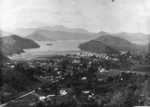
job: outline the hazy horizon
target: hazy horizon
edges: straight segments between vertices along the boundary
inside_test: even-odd
[[[15,28],[11,28],[5,29],[7,28],[1,28],[0,26],[0,30],[7,31],[11,33],[14,33],[10,31],[12,31],[20,29],[39,29],[40,31],[40,28],[48,27],[52,27],[63,26],[66,28],[71,29],[82,29],[87,31],[91,33],[95,33],[104,32],[112,34],[113,34],[117,33],[115,34],[120,33],[134,33],[132,34],[137,33],[150,34],[150,32],[146,33],[148,32],[144,32],[140,31],[142,32],[138,31],[133,32],[129,31],[119,31],[113,32],[105,30],[103,30],[91,31],[85,28],[77,27],[68,27],[64,25],[55,25],[49,26],[51,25],[46,25],[44,26],[29,27],[23,27]],[[43,30],[42,28],[41,30]]]
[[[123,31],[118,31],[114,32],[103,30],[95,31],[91,31],[85,28],[77,27],[69,27],[62,25],[55,25],[49,26],[51,25],[47,25],[43,26],[31,27],[22,28],[24,27],[16,28],[11,28],[7,29],[3,28],[0,28],[0,30],[8,32],[13,33],[13,31],[21,29],[25,29],[23,30],[28,29],[34,29],[43,30],[45,29],[41,29],[39,28],[50,27],[64,26],[65,28],[72,29],[82,29],[88,31],[90,33],[96,33],[105,32],[111,34],[125,33],[132,33],[130,34],[134,33],[132,34],[136,33],[140,33],[148,35],[150,34],[150,32],[148,33],[137,31],[137,32]],[[22,36],[24,35],[19,35]]]
[[[149,29],[150,25],[150,1],[148,0],[115,0],[113,3],[112,0],[18,0],[1,0],[0,3],[0,15],[1,13],[0,22],[0,29],[4,30],[9,31],[9,29],[23,28],[34,28],[38,27],[47,26],[63,25],[67,27],[68,28],[83,28],[91,32],[97,32],[104,31],[112,33],[123,32],[127,32],[134,33],[139,32],[146,33],[146,34],[150,33]]]

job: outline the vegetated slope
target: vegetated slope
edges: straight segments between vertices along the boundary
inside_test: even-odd
[[[107,45],[99,41],[93,40],[90,41],[79,45],[80,50],[87,51],[87,52],[91,52],[99,54],[119,54],[119,52]]]
[[[133,41],[145,41],[150,40],[150,35],[149,34],[139,33],[141,32],[137,33],[132,33],[124,32],[114,33],[110,33],[102,31],[98,33],[93,34],[98,36],[100,36],[98,37],[106,35],[110,35],[124,39],[132,42]]]
[[[115,49],[119,51],[137,51],[138,50],[138,46],[134,44],[133,44],[130,42],[124,39],[110,35],[102,35],[104,36],[101,36],[95,40],[98,41],[99,41],[110,46]]]
[[[0,49],[0,64],[4,62],[9,61],[9,58],[3,55]]]
[[[38,44],[33,41],[32,40],[23,38],[16,35],[10,35],[12,36],[1,37],[0,40],[0,48],[3,54],[7,55],[18,54],[24,52],[23,49],[38,48],[40,47]]]

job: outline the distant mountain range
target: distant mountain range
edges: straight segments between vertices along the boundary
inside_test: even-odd
[[[45,34],[41,34],[37,31],[34,32],[30,35],[25,38],[31,39],[35,41],[53,41],[53,39],[51,39],[51,38],[46,36]]]
[[[30,39],[39,41],[56,40],[83,40],[83,37],[86,40],[91,40],[99,37],[105,35],[110,35],[122,38],[131,42],[136,41],[145,41],[149,40],[150,42],[150,34],[138,33],[129,33],[125,32],[115,33],[111,33],[102,31],[97,33],[90,32],[84,29],[80,28],[68,28],[64,26],[60,25],[56,25],[58,26],[48,26],[33,28],[24,28],[14,29],[10,31],[14,34],[15,34],[26,37]],[[76,37],[73,37],[74,36]]]
[[[68,28],[62,25],[58,25],[56,26],[51,26],[53,27],[47,26],[42,28],[49,31],[59,31],[66,32],[75,33],[86,34],[90,34],[92,33],[82,28]]]
[[[142,33],[129,33],[125,32],[117,33],[110,33],[102,31],[97,33],[88,32],[87,30],[76,28],[67,28],[63,26],[59,25],[61,26],[45,27],[44,27],[37,29],[33,32],[27,36],[30,39],[36,40],[36,35],[37,35],[39,39],[39,36],[44,37],[42,36],[46,36],[43,38],[49,38],[53,40],[81,40],[79,39],[84,40],[82,39],[87,40],[91,40],[104,35],[110,35],[114,36],[119,37],[132,42],[133,41],[145,41],[149,40],[150,42],[150,35]],[[73,37],[74,36],[76,37]],[[44,42],[44,39],[43,40]]]
[[[110,53],[114,54],[112,53],[118,53],[122,51],[130,51],[134,52],[140,50],[144,50],[145,48],[144,46],[140,46],[140,45],[133,44],[130,42],[124,39],[110,35],[104,35],[97,38],[98,39],[92,40],[90,41],[79,45],[80,50],[89,51],[87,52],[103,53],[110,54]]]
[[[10,35],[12,36],[8,36],[2,37],[0,39],[0,49],[2,52],[2,54],[6,55],[19,54],[25,51],[23,49],[35,48],[39,48],[40,46],[36,43],[33,41],[29,39],[23,38],[16,35]]]
[[[60,31],[56,31],[42,30],[38,30],[34,32],[30,35],[25,38],[28,38],[33,40],[37,40],[36,36],[37,37],[38,36],[39,38],[39,36],[43,37],[44,40],[48,39],[47,38],[51,40],[87,40],[94,39],[98,36],[93,36],[95,35],[92,36],[88,34],[80,33],[75,33]]]
[[[113,34],[111,35],[125,39],[129,41],[144,41],[149,40],[150,42],[150,34],[138,33],[134,33],[120,32],[122,33]]]
[[[125,32],[115,33],[110,33],[102,31],[98,33],[93,34],[99,36],[107,35],[110,35],[124,39],[132,42],[133,41],[144,41],[149,40],[150,42],[150,34],[146,34],[142,33],[138,32],[140,33],[129,33]]]
[[[80,28],[68,28],[62,25],[57,25],[55,26],[48,26],[33,28],[25,28],[11,29],[10,31],[14,33],[15,34],[23,36],[27,36],[31,34],[36,31],[40,30],[55,31],[60,31],[64,32],[77,33],[86,34],[90,34],[92,33],[84,29]]]

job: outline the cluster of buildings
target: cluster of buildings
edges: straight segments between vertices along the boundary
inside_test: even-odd
[[[95,91],[95,87],[107,82],[108,79],[109,69],[119,69],[119,67],[123,65],[120,64],[127,63],[128,59],[132,57],[130,57],[125,55],[99,55],[85,54],[81,53],[79,54],[71,54],[59,56],[55,56],[48,58],[42,58],[34,60],[18,62],[13,61],[5,64],[5,66],[9,67],[13,69],[20,66],[24,69],[32,68],[30,69],[34,70],[34,78],[36,78],[41,83],[41,87],[35,89],[35,93],[40,96],[39,97],[39,101],[44,102],[48,100],[52,100],[58,97],[62,99],[63,99],[63,96],[68,96],[72,98],[76,103],[80,103],[84,101],[90,101],[91,99],[95,99],[98,97],[96,92]],[[118,75],[122,72],[118,72],[114,75]],[[119,78],[119,81],[123,81],[123,78]]]

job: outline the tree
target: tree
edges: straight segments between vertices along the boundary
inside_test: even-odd
[[[150,83],[147,79],[143,84],[142,94],[141,94],[143,102],[144,102],[144,106],[149,106],[150,104]]]
[[[107,104],[111,107],[111,106],[114,107],[122,107],[124,101],[124,97],[123,92],[120,92],[118,91],[114,93],[111,99],[111,101]]]

